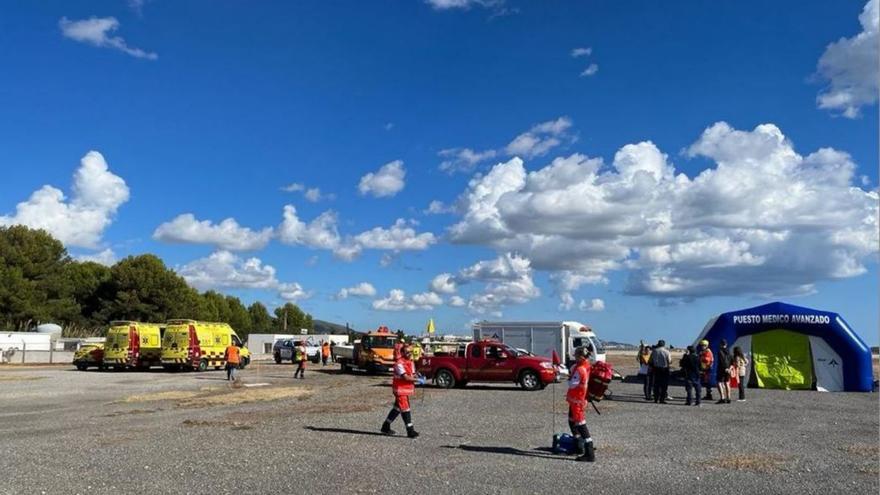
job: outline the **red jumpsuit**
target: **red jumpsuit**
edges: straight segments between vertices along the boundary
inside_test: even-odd
[[[586,423],[585,413],[587,405],[587,393],[590,371],[590,366],[589,361],[585,361],[575,365],[570,369],[569,387],[566,396],[566,400],[569,404],[569,420],[574,426],[585,425]]]
[[[406,412],[410,411],[409,396],[414,395],[415,384],[411,381],[405,379],[405,375],[415,375],[415,365],[411,359],[407,359],[400,357],[395,363],[393,370],[392,389],[395,399],[395,408],[401,412]]]

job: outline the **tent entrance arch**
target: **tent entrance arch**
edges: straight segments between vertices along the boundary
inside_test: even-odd
[[[808,336],[798,333],[780,329],[775,329],[753,335],[751,350],[757,384],[759,388],[771,388],[791,390],[807,390],[812,388],[813,378],[813,369],[810,348],[810,341]]]

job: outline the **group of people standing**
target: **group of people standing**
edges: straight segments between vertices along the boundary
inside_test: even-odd
[[[723,338],[719,346],[718,357],[714,356],[707,340],[702,340],[696,348],[689,345],[679,364],[684,379],[686,392],[686,405],[701,406],[701,393],[705,386],[706,395],[702,400],[714,400],[712,393],[712,374],[714,365],[715,379],[720,397],[716,404],[731,404],[731,382],[735,383],[739,393],[738,402],[745,401],[745,387],[749,377],[749,361],[740,347],[734,347],[732,354],[728,349],[728,343]],[[664,341],[660,340],[655,346],[647,346],[641,341],[637,358],[639,365],[639,374],[644,380],[643,392],[646,400],[664,404],[671,398],[668,394],[668,386],[671,364],[671,357]]]

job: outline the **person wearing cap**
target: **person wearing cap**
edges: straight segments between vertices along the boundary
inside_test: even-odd
[[[699,358],[693,346],[688,346],[685,355],[681,358],[680,365],[685,382],[686,394],[686,405],[691,405],[692,403],[696,406],[700,406],[701,402],[700,365]],[[695,396],[691,394],[695,391]],[[691,400],[695,397],[695,401]]]
[[[706,395],[703,400],[713,401],[711,383],[711,371],[714,361],[714,357],[709,345],[708,340],[701,340],[697,349],[699,353],[700,361],[700,366],[702,383],[706,390]]]
[[[671,357],[664,340],[660,339],[651,354],[650,364],[653,371],[654,383],[654,403],[666,404],[668,395],[668,383],[670,374],[669,369],[671,361]]]
[[[391,429],[391,425],[399,415],[402,416],[409,438],[415,438],[420,435],[414,428],[411,415],[411,410],[409,398],[414,394],[416,383],[424,384],[424,379],[416,373],[415,366],[411,358],[410,347],[404,344],[399,347],[399,356],[393,367],[392,390],[395,400],[394,405],[389,413],[380,430],[385,435],[395,435],[395,431]]]
[[[733,359],[728,347],[726,339],[722,339],[720,343],[717,359],[716,377],[717,381],[717,386],[720,397],[716,404],[730,404],[730,368],[733,362]]]
[[[575,461],[584,462],[595,462],[595,456],[592,438],[586,425],[586,411],[588,395],[588,386],[590,378],[590,364],[589,359],[591,351],[584,347],[579,347],[574,350],[575,363],[571,369],[568,382],[568,390],[566,394],[566,400],[569,404],[568,418],[570,430],[575,438],[578,457]]]

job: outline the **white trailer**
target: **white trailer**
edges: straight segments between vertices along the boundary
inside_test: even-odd
[[[574,361],[574,348],[585,346],[589,348],[594,352],[591,361],[604,361],[606,357],[604,346],[593,331],[586,325],[574,321],[516,322],[491,322],[485,321],[474,324],[474,340],[491,339],[498,340],[513,348],[522,349],[535,355],[551,358],[554,350],[567,366]]]

